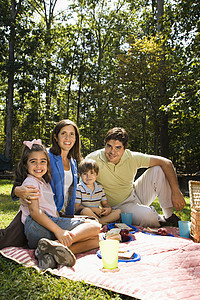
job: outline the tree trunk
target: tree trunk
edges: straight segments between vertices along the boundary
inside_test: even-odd
[[[169,148],[168,127],[168,118],[167,113],[163,112],[163,114],[161,111],[160,120],[161,118],[160,138],[161,155],[165,157],[169,157]],[[160,63],[159,70],[160,80],[159,85],[160,103],[166,105],[168,101],[166,97],[166,85],[165,64],[165,46],[164,44],[162,45],[163,49],[160,55]],[[158,33],[162,34],[163,26],[162,17],[163,19],[164,11],[164,0],[157,0],[157,27]]]
[[[54,11],[57,0],[49,0],[49,5],[47,5],[47,1],[43,0],[42,3],[43,3],[45,19],[46,29],[45,36],[45,48],[47,52],[46,55],[46,60],[45,64],[46,70],[46,77],[45,75],[46,83],[45,91],[46,95],[46,105],[45,126],[45,140],[47,145],[49,143],[50,133],[51,110],[51,100],[52,96],[51,89],[51,77],[52,73],[51,68],[52,68],[51,63],[51,44],[52,38],[51,31],[51,27],[53,23],[54,17]]]
[[[164,0],[157,0],[157,26],[158,32],[162,32],[162,18],[164,14]]]
[[[84,70],[83,63],[83,55],[82,53],[81,60],[79,71],[79,81],[78,79],[79,83],[78,94],[77,109],[77,126],[79,126],[80,109],[81,99],[81,95],[82,83]]]
[[[6,105],[7,118],[6,121],[6,141],[5,154],[8,158],[12,159],[12,129],[13,109],[13,104],[14,84],[14,66],[15,60],[14,56],[15,38],[15,27],[16,7],[16,2],[13,0],[11,2],[11,21],[10,30],[9,51],[9,61],[8,82],[8,89]]]
[[[161,155],[165,157],[168,157],[169,155],[169,146],[168,129],[168,116],[164,111],[162,115],[161,128],[160,136],[161,150]]]

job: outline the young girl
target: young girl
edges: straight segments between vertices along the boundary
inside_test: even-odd
[[[24,142],[25,146],[22,152],[22,155],[16,173],[17,178],[21,177],[23,181],[23,185],[36,187],[39,190],[40,194],[39,200],[35,200],[30,203],[21,200],[20,210],[22,211],[22,223],[24,223],[25,233],[30,248],[37,248],[35,254],[39,261],[39,267],[45,269],[49,267],[55,267],[55,261],[59,264],[69,266],[73,266],[75,263],[75,258],[74,254],[98,247],[98,234],[100,229],[100,225],[97,222],[89,220],[74,218],[64,218],[58,217],[57,209],[54,201],[52,189],[49,183],[51,178],[49,157],[45,147],[41,144],[41,140],[33,140],[32,142],[26,141]]]
[[[109,223],[114,222],[120,219],[121,210],[119,209],[112,210],[111,206],[108,204],[105,193],[102,186],[95,181],[99,173],[99,167],[95,160],[85,159],[79,164],[78,172],[81,177],[81,183],[77,187],[75,205],[75,211],[81,214],[81,215],[85,215],[97,218],[97,219],[103,226]]]

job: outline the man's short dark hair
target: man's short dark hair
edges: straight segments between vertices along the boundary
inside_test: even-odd
[[[125,150],[127,148],[128,138],[128,134],[124,128],[117,127],[113,127],[115,128],[110,129],[107,133],[104,140],[105,145],[109,140],[119,140],[123,145]]]

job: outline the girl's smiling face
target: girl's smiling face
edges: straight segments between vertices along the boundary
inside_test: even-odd
[[[46,174],[47,170],[47,158],[44,152],[42,151],[35,151],[31,152],[28,158],[27,163],[27,169],[29,174],[35,177],[40,180],[42,179],[42,175],[43,176]]]

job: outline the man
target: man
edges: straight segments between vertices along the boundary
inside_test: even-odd
[[[104,188],[108,202],[114,210],[120,208],[122,212],[131,212],[133,216],[132,224],[144,226],[159,227],[162,225],[169,226],[178,226],[178,221],[180,218],[173,213],[173,207],[179,212],[185,205],[185,200],[179,188],[174,167],[171,161],[163,157],[144,154],[137,152],[133,152],[127,149],[128,135],[126,131],[122,128],[116,127],[108,131],[105,137],[105,148],[96,151],[88,155],[87,158],[93,159],[99,164],[99,173],[97,180]],[[158,197],[160,205],[163,211],[164,216],[158,215],[154,208],[149,205]],[[135,181],[134,181],[138,168],[149,168]]]

